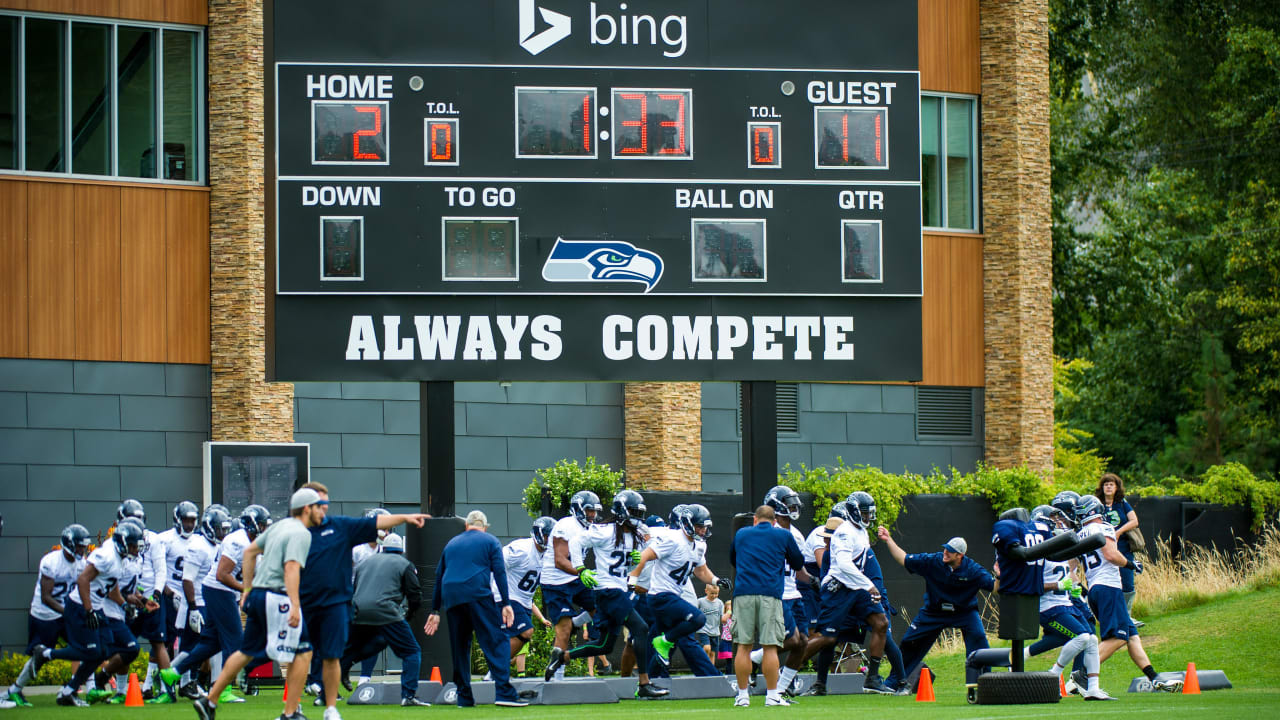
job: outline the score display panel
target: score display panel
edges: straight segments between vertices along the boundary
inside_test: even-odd
[[[819,53],[782,30],[769,3],[674,2],[645,4],[654,16],[608,16],[615,29],[630,24],[633,40],[662,39],[647,55],[634,47],[600,48],[607,27],[592,2],[577,45],[573,21],[561,47],[539,50],[518,16],[529,0],[474,7],[476,23],[499,28],[487,42],[504,48],[477,59],[458,47],[406,48],[401,62],[361,61],[361,39],[308,33],[301,3],[269,2],[269,32],[280,55],[270,63],[269,250],[274,260],[268,375],[281,380],[920,380],[922,270],[918,75],[914,66],[915,12],[860,3],[817,3],[819,13],[794,19],[800,26],[872,9],[911,35],[911,52],[866,59]],[[762,26],[793,47],[773,52],[775,68],[740,63],[747,58],[699,47],[691,32],[685,57],[670,57],[672,17],[716,27]],[[569,17],[574,3],[539,3]]]

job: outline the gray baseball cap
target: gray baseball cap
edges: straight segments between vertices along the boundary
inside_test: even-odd
[[[322,501],[316,490],[309,488],[301,488],[294,492],[291,498],[290,505],[290,510],[295,510],[315,504],[328,504],[328,501]]]
[[[967,554],[967,543],[964,538],[958,536],[952,538],[942,546],[945,549],[962,555]]]

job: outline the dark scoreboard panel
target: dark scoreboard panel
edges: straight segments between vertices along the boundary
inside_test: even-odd
[[[359,33],[315,27],[315,18],[338,3],[275,1],[268,12],[271,197],[268,216],[274,265],[271,374],[282,379],[769,379],[913,380],[920,376],[921,225],[918,74],[915,70],[915,9],[860,2],[816,2],[795,11],[759,0],[631,3],[501,0],[469,6],[384,0],[362,4]],[[754,55],[727,41],[736,32],[745,42],[768,40],[770,48]],[[435,28],[409,43],[401,28],[417,19]],[[844,51],[822,45],[843,22]],[[900,35],[910,52],[871,35]]]

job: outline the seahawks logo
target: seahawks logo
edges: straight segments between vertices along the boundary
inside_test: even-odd
[[[645,294],[654,288],[661,279],[664,266],[662,258],[654,253],[620,241],[575,241],[558,238],[543,268],[541,277],[548,282],[636,282],[645,285]]]

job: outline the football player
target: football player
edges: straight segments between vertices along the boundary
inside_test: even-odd
[[[241,647],[243,639],[243,630],[238,599],[243,592],[242,575],[244,550],[271,524],[270,512],[264,507],[256,504],[246,507],[240,517],[241,528],[224,534],[209,566],[201,580],[200,597],[203,601],[203,622],[197,644],[181,654],[173,669],[160,673],[166,683],[172,685],[183,675],[189,675],[207,660],[211,661],[213,677],[219,676],[222,663]],[[221,692],[218,703],[236,703],[245,701],[228,687]],[[221,512],[216,509],[207,514],[211,527],[216,530]]]
[[[91,537],[86,528],[78,524],[71,524],[62,530],[59,548],[48,553],[41,559],[28,619],[29,641],[26,652],[31,657],[8,690],[8,699],[19,707],[30,707],[31,703],[24,697],[22,690],[35,679],[34,666],[38,649],[53,648],[59,639],[67,639],[63,616],[67,596],[83,569],[89,552]]]
[[[153,693],[153,680],[160,670],[171,667],[167,646],[167,614],[163,606],[161,594],[167,570],[167,547],[159,534],[145,528],[146,518],[144,507],[138,500],[127,499],[117,507],[117,524],[127,518],[135,518],[144,528],[144,548],[139,557],[140,573],[138,580],[138,592],[149,601],[132,614],[128,622],[129,628],[135,637],[147,639],[151,648],[148,666],[142,687],[144,699],[157,703],[173,702],[172,694],[165,692]]]
[[[1072,576],[1074,561],[1056,561],[1045,558],[1043,571],[1044,593],[1040,598],[1040,622],[1044,632],[1044,640],[1055,638],[1063,648],[1050,671],[1058,675],[1080,655],[1087,680],[1087,688],[1081,689],[1085,700],[1115,700],[1098,687],[1099,662],[1098,655],[1098,642],[1091,625],[1081,618],[1071,600],[1071,596],[1079,591]],[[1032,522],[1039,532],[1042,541],[1059,531],[1068,529],[1072,524],[1057,507],[1042,504],[1031,511]],[[1027,647],[1028,656],[1037,647]]]
[[[659,627],[665,628],[664,632],[653,634],[651,641],[660,663],[668,666],[671,650],[681,638],[691,637],[704,624],[705,618],[696,606],[683,597],[688,578],[692,574],[702,581],[729,589],[732,585],[728,580],[717,577],[705,564],[705,544],[700,554],[695,539],[708,539],[713,524],[708,510],[700,504],[691,504],[673,511],[676,526],[654,532],[654,543],[642,551],[638,562],[628,575],[628,587],[633,588],[649,562],[655,563],[647,598],[649,609]],[[685,652],[686,659],[692,663],[697,656],[710,665],[700,647],[693,641],[690,651]],[[720,675],[711,665],[712,675]]]
[[[570,558],[583,585],[594,590],[596,610],[593,622],[601,636],[599,640],[582,645],[567,653],[556,646],[552,648],[543,680],[549,680],[567,660],[608,654],[612,651],[625,626],[632,636],[641,669],[648,667],[649,628],[634,609],[634,595],[628,587],[626,580],[628,569],[639,561],[646,534],[642,521],[647,510],[642,496],[638,492],[623,489],[614,496],[611,506],[614,523],[607,525],[594,525],[581,532],[570,544]],[[638,674],[637,699],[663,697],[667,692],[652,686],[647,670]],[[585,568],[584,554],[588,550],[594,551],[596,570]]]
[[[123,621],[108,620],[104,612],[107,604],[119,608],[127,603],[141,604],[141,596],[124,597],[120,584],[129,580],[132,570],[126,567],[126,559],[136,559],[145,540],[142,528],[130,520],[120,524],[107,542],[90,554],[64,606],[68,646],[54,650],[37,646],[33,655],[33,673],[38,673],[44,662],[50,659],[79,660],[81,664],[69,682],[58,691],[56,703],[63,706],[87,706],[86,702],[75,694],[104,659],[111,658],[108,669],[126,670],[138,653],[137,643]]]
[[[186,623],[180,642],[181,649],[174,661],[175,666],[185,668],[184,662],[197,648],[208,620],[204,599],[204,579],[214,567],[220,564],[219,551],[222,542],[231,531],[232,523],[230,515],[219,506],[211,505],[203,512],[197,532],[188,540],[182,571],[182,586]],[[202,695],[189,668],[179,674],[181,678],[180,694],[192,700],[199,699]],[[220,661],[214,661],[215,665],[211,674],[215,677],[220,673]],[[168,683],[173,684],[172,674],[162,674]]]
[[[1105,520],[1105,508],[1095,496],[1082,496],[1076,507],[1076,518],[1080,525],[1082,538],[1101,533],[1105,539],[1104,545],[1086,556],[1085,571],[1088,584],[1088,601],[1098,621],[1100,630],[1099,661],[1104,662],[1121,647],[1127,647],[1130,657],[1157,690],[1175,692],[1181,688],[1182,682],[1178,680],[1158,680],[1128,612],[1121,588],[1119,567],[1127,567],[1141,573],[1143,567],[1136,561],[1127,559],[1117,548],[1114,527]]]
[[[551,533],[551,552],[544,554],[541,581],[545,615],[555,627],[554,647],[567,652],[573,628],[586,624],[595,608],[593,594],[583,583],[570,558],[570,542],[592,525],[603,509],[599,498],[594,492],[583,490],[570,497],[570,514],[556,522]],[[556,672],[556,679],[563,679],[563,670]],[[573,609],[576,605],[581,611],[575,614]]]
[[[859,567],[869,549],[863,515],[849,507],[849,520],[841,523],[830,539],[829,554],[830,568],[821,583],[821,605],[818,622],[819,635],[808,640],[803,652],[790,654],[779,676],[779,687],[788,688],[804,662],[825,648],[835,644],[840,634],[857,631],[863,625],[869,631],[865,647],[868,655],[868,670],[863,692],[892,694],[879,677],[879,666],[883,659],[888,620],[884,613],[880,593]]]
[[[200,513],[198,507],[190,501],[182,501],[175,506],[173,513],[173,527],[158,534],[156,539],[165,546],[166,571],[163,592],[165,601],[161,603],[170,657],[179,646],[182,632],[186,625],[185,610],[185,598],[182,582],[187,545],[199,522]]]
[[[513,661],[533,636],[535,619],[545,625],[552,624],[542,614],[533,601],[533,596],[539,585],[545,555],[548,551],[556,520],[550,517],[544,516],[534,520],[528,537],[515,540],[504,547],[503,555],[511,604],[515,618],[514,623],[506,629],[510,638],[511,656]],[[491,578],[491,587],[496,601],[502,600],[495,580]]]

